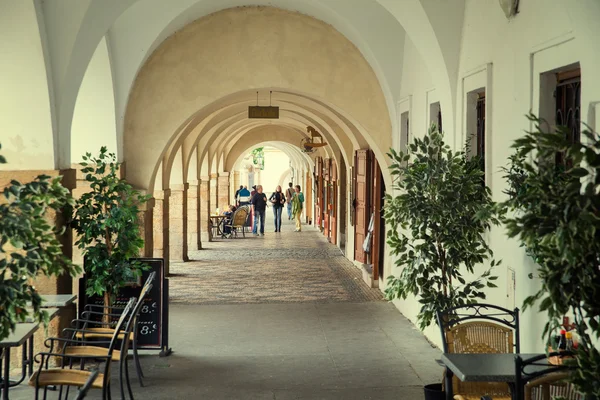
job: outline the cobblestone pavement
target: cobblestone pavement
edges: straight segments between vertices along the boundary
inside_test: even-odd
[[[248,233],[245,238],[231,239],[220,239],[206,244],[204,249],[190,253],[192,261],[184,263],[171,263],[170,296],[172,303],[193,304],[293,303],[302,302],[313,302],[317,303],[382,301],[383,297],[379,289],[371,289],[363,282],[361,273],[342,253],[338,247],[329,243],[318,230],[311,226],[304,226],[302,232],[294,232],[294,225],[285,219],[281,233],[273,233],[272,222],[268,217],[265,236],[256,237]]]

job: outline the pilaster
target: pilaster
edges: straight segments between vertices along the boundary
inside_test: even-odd
[[[200,217],[200,245],[202,242],[206,243],[211,241],[211,233],[209,227],[210,203],[211,192],[210,177],[203,177],[200,181],[199,189]]]
[[[199,207],[199,181],[190,181],[187,191],[187,234],[188,252],[200,249],[200,241],[198,234],[200,230]]]
[[[209,214],[216,211],[216,209],[218,206],[218,174],[215,173],[210,175],[210,200],[209,207],[207,210]]]
[[[227,209],[230,204],[231,204],[229,200],[230,192],[229,181],[230,183],[230,176],[229,172],[222,172],[218,174],[218,206],[221,212]]]
[[[155,191],[154,195],[155,201],[153,212],[153,256],[157,258],[163,258],[165,265],[165,273],[168,273],[169,269],[169,257],[170,253],[169,248],[169,205],[170,189],[165,190]]]
[[[189,261],[188,257],[187,220],[187,193],[188,183],[181,185],[172,185],[169,203],[169,237],[170,260],[175,261]]]

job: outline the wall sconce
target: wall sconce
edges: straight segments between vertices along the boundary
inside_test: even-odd
[[[499,0],[499,2],[500,6],[505,14],[506,18],[510,18],[515,15],[519,12],[518,8],[519,4],[519,0]]]

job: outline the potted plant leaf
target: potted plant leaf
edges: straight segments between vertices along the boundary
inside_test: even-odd
[[[509,236],[518,238],[537,265],[537,275],[541,280],[541,289],[524,300],[524,309],[539,303],[539,310],[547,312],[548,322],[543,329],[543,337],[549,339],[554,329],[561,325],[563,316],[571,313],[574,317],[574,325],[579,337],[579,345],[576,351],[576,361],[579,367],[571,376],[572,383],[589,398],[600,399],[600,353],[598,346],[600,333],[600,136],[588,129],[582,131],[582,143],[574,143],[567,139],[571,133],[564,126],[548,133],[541,128],[543,122],[531,113],[528,117],[536,128],[513,143],[514,152],[505,176],[509,183],[508,198],[501,206],[510,211],[505,220]]]
[[[385,293],[388,300],[399,298],[406,299],[408,295],[418,296],[421,307],[418,316],[418,325],[423,330],[435,319],[436,311],[456,306],[475,303],[485,298],[484,287],[496,287],[493,281],[498,277],[491,276],[491,269],[500,263],[495,261],[491,250],[486,243],[484,235],[492,225],[500,223],[489,188],[484,184],[480,158],[469,156],[467,149],[454,152],[444,141],[442,133],[433,125],[425,137],[416,139],[409,145],[407,153],[392,151],[388,154],[392,161],[390,168],[394,181],[394,188],[397,195],[386,194],[384,217],[388,226],[387,239],[392,254],[396,256],[395,265],[402,268],[399,276],[389,276]],[[438,390],[436,397],[442,397],[441,384],[425,386],[427,397],[431,394],[427,391]],[[476,275],[481,270],[480,276],[468,281],[465,274]],[[484,267],[486,260],[490,266]]]
[[[47,315],[41,308],[42,299],[31,282],[40,274],[48,276],[68,273],[74,277],[80,270],[62,253],[62,247],[57,237],[65,230],[56,226],[49,219],[49,213],[60,213],[65,206],[72,202],[69,191],[60,184],[61,177],[52,178],[46,175],[40,175],[30,182],[23,184],[13,179],[4,189],[0,204],[0,340],[5,339],[15,328],[16,323],[26,321],[31,306],[34,320],[47,324]],[[0,163],[6,163],[5,157],[0,156]]]
[[[475,274],[485,261],[489,261],[492,267],[500,263],[494,260],[492,251],[486,243],[484,235],[492,225],[500,223],[489,188],[483,183],[483,175],[478,157],[470,157],[466,150],[455,152],[444,142],[442,134],[434,125],[423,139],[417,138],[410,144],[408,153],[389,151],[392,162],[390,170],[395,180],[394,187],[399,194],[395,196],[388,194],[385,201],[384,217],[388,226],[388,244],[396,257],[395,266],[403,268],[399,276],[389,276],[385,293],[388,299],[405,298],[410,294],[420,297],[421,308],[418,318],[420,328],[424,329],[431,324],[437,310],[472,303],[485,298],[484,287],[496,287],[490,268],[484,270],[479,277],[469,282],[464,277],[465,273]]]
[[[120,288],[129,282],[136,281],[145,267],[139,262],[131,259],[138,256],[144,245],[138,224],[139,206],[148,200],[148,196],[142,195],[118,175],[120,166],[114,153],[108,153],[106,147],[102,147],[98,156],[93,156],[89,153],[82,157],[84,161],[80,165],[90,188],[89,192],[83,194],[76,202],[72,225],[78,235],[78,239],[75,244],[83,251],[86,294],[103,296],[105,306],[111,306]]]

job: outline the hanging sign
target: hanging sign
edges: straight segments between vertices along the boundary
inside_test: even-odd
[[[253,119],[279,119],[279,106],[248,106],[248,118]]]

